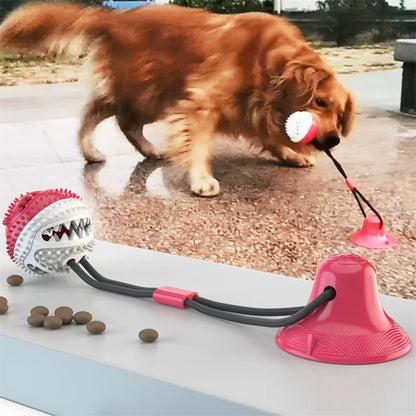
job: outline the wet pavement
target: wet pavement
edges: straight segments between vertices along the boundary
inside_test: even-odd
[[[330,160],[323,153],[314,168],[298,169],[279,166],[274,160],[252,154],[245,143],[218,139],[213,172],[221,185],[221,194],[211,200],[193,196],[183,175],[169,163],[146,161],[133,150],[111,119],[101,123],[96,132],[98,148],[108,155],[107,163],[99,165],[85,165],[75,145],[79,114],[88,93],[88,87],[81,83],[18,87],[4,87],[0,89],[0,124],[1,142],[0,177],[1,195],[0,208],[3,213],[15,195],[29,191],[57,187],[69,188],[83,196],[94,212],[96,238],[103,240],[312,280],[317,265],[329,255],[341,252],[362,254],[376,266],[380,292],[416,300],[416,120],[398,113],[401,72],[397,71],[348,75],[342,77],[357,95],[360,105],[356,129],[351,138],[340,145],[334,153],[363,194],[374,204],[384,218],[387,229],[399,238],[398,248],[385,251],[372,251],[352,246],[347,237],[362,224],[362,216],[352,196]],[[163,147],[166,131],[163,123],[146,126],[148,139]]]

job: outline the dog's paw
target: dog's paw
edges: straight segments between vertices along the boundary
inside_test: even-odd
[[[287,166],[294,167],[309,167],[314,165],[316,161],[316,157],[314,155],[310,154],[297,153],[290,149],[287,149],[287,150],[281,159],[282,163]]]
[[[84,153],[84,157],[88,163],[100,163],[105,161],[106,159],[105,155],[97,150],[97,151],[86,153],[88,154]]]
[[[195,194],[206,197],[210,197],[218,195],[220,191],[220,187],[219,183],[216,179],[211,176],[204,176],[192,180],[191,189]]]
[[[154,151],[150,152],[145,155],[146,159],[153,160],[164,160],[168,159],[168,155],[167,152],[162,151],[158,150],[155,149]]]

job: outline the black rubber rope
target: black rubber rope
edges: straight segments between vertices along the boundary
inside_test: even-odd
[[[283,308],[256,308],[237,305],[229,304],[218,302],[198,296],[194,296],[192,299],[199,303],[216,309],[249,315],[266,316],[283,316],[290,315],[300,310],[304,306]],[[115,280],[109,279],[100,274],[89,262],[85,256],[80,261],[80,263],[91,276],[97,281],[116,285],[128,288],[141,290],[146,289],[156,290],[157,288],[142,287]]]
[[[95,288],[129,296],[138,297],[152,298],[154,290],[152,289],[137,289],[125,287],[118,285],[107,283],[97,281],[87,274],[79,265],[75,260],[71,259],[67,263],[70,268],[86,283],[91,286]]]
[[[366,217],[366,213],[358,196],[356,192],[355,193],[356,189],[355,189],[351,191],[356,201],[359,206],[361,212],[364,218]]]
[[[347,175],[340,163],[338,162],[332,154],[329,149],[324,149],[324,151],[327,155],[332,161],[336,167],[337,169],[344,178],[344,179],[348,179]]]
[[[368,200],[364,197],[362,193],[356,188],[355,188],[350,191],[353,193],[355,199],[359,206],[361,212],[365,219],[366,214],[364,209],[359,198],[359,196],[362,200],[378,218],[380,221],[380,227],[384,226],[383,225],[383,220],[381,216]],[[338,162],[332,154],[329,149],[325,149],[324,151],[327,155],[332,161],[342,176],[346,179],[348,179],[347,175],[340,163]]]
[[[80,261],[80,263],[91,276],[97,281],[116,285],[128,288],[141,290],[143,289],[156,290],[157,288],[148,287],[144,287],[131,284],[107,278],[100,274],[89,262],[86,257],[83,257]]]
[[[303,319],[310,314],[320,306],[330,300],[334,298],[336,294],[335,289],[331,287],[327,287],[324,291],[299,311],[285,318],[273,319],[266,319],[258,317],[246,316],[224,311],[221,311],[201,304],[193,300],[188,299],[185,301],[185,305],[193,309],[202,313],[222,319],[243,324],[268,327],[279,327],[292,325]]]
[[[192,300],[204,305],[220,310],[250,315],[265,316],[287,316],[299,311],[304,306],[285,308],[255,308],[229,304],[218,302],[197,296],[193,296]],[[96,280],[100,282],[107,283],[133,289],[137,289],[141,290],[146,289],[155,290],[158,288],[151,288],[134,285],[119,281],[109,279],[100,274],[89,262],[85,256],[80,261],[80,263],[91,276]]]
[[[355,191],[354,193],[358,194],[364,202],[378,218],[380,222],[380,228],[383,227],[383,220],[381,216],[377,211],[371,204],[356,187],[354,190]]]
[[[324,151],[334,164],[337,169],[342,176],[347,180],[348,178],[346,173],[341,165],[335,158],[332,154],[329,149],[325,149]],[[354,188],[354,190],[351,190],[352,193],[357,203],[364,218],[366,217],[366,214],[361,202],[357,194]]]
[[[301,310],[303,306],[296,307],[278,308],[263,308],[249,307],[218,302],[198,296],[194,296],[192,300],[206,306],[219,310],[236,313],[248,315],[267,316],[282,316],[291,315]]]

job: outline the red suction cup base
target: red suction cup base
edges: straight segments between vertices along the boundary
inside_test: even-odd
[[[355,245],[370,249],[387,249],[395,247],[398,243],[397,238],[392,234],[385,232],[384,228],[380,226],[380,222],[379,218],[375,215],[369,215],[364,219],[363,226],[349,237],[350,241]]]
[[[315,361],[338,364],[372,364],[384,362],[396,359],[405,355],[411,350],[412,346],[410,339],[405,331],[396,323],[389,318],[391,322],[391,328],[382,332],[375,332],[372,334],[348,334],[341,335],[323,331],[306,326],[301,323],[282,329],[276,336],[276,344],[290,354],[303,358]]]
[[[336,290],[336,296],[297,324],[281,329],[276,336],[276,344],[287,352],[300,357],[321,362],[343,364],[367,364],[378,363],[399,358],[408,353],[412,347],[411,340],[405,331],[384,312],[378,292],[375,269],[365,258],[352,254],[341,254],[328,257],[318,268],[310,300],[319,295],[326,287],[331,286]]]

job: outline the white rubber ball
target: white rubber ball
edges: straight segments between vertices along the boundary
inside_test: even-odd
[[[285,126],[286,132],[289,137],[293,142],[297,143],[302,141],[308,133],[311,128],[313,124],[313,117],[311,113],[306,111],[299,111],[294,113],[293,113],[287,118]]]

